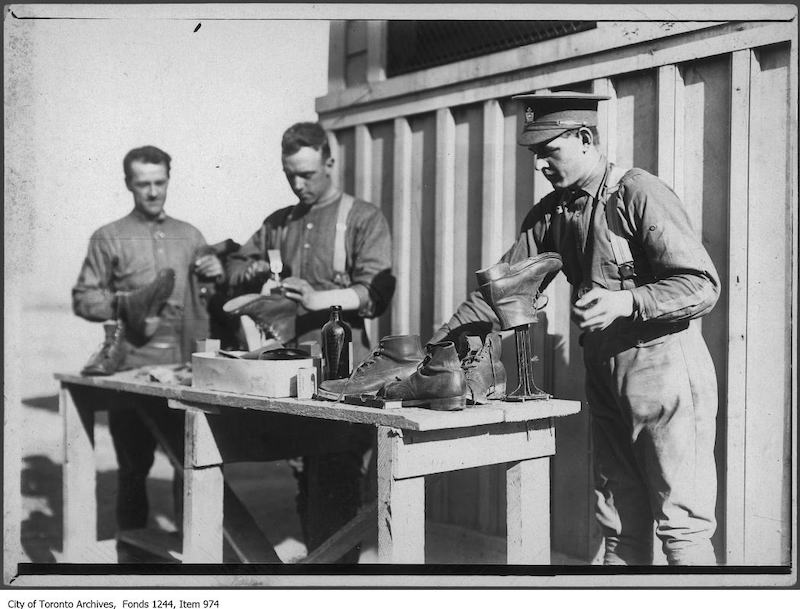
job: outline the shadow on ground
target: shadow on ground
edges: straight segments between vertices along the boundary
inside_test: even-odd
[[[58,400],[58,394],[52,395],[24,398],[21,403],[25,406],[57,413],[59,409]]]
[[[31,455],[23,458],[23,469],[21,475],[21,490],[23,501],[27,507],[25,511],[27,517],[21,522],[21,538],[23,550],[32,562],[57,562],[63,550],[63,520],[62,465],[43,455]],[[115,505],[117,494],[117,471],[100,471],[96,473],[97,521],[97,540],[113,539],[116,529]],[[149,478],[148,483],[148,495],[150,502],[150,526],[174,529],[171,492],[172,485],[171,481]]]

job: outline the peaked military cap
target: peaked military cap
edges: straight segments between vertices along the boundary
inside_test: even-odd
[[[567,131],[583,127],[597,126],[597,107],[600,100],[611,99],[606,96],[572,92],[532,94],[514,96],[513,99],[523,102],[525,109],[525,121],[523,129],[518,138],[518,145],[528,147],[540,144],[555,138]]]

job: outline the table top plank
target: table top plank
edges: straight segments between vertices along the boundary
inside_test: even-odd
[[[219,406],[235,409],[245,409],[392,427],[417,431],[470,427],[506,422],[529,420],[566,416],[580,411],[580,402],[554,399],[528,402],[494,402],[490,405],[476,407],[454,412],[445,412],[419,408],[381,409],[335,402],[307,399],[266,397],[198,389],[187,386],[166,384],[145,380],[141,369],[127,371],[104,377],[86,377],[70,373],[55,373],[55,378],[63,383],[150,395],[190,403]]]

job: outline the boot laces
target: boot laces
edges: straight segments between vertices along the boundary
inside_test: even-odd
[[[462,361],[462,368],[468,370],[476,367],[481,356],[483,351],[483,348],[475,350],[470,350]]]
[[[336,402],[340,402],[344,399],[344,395],[350,382],[358,375],[366,374],[367,369],[374,364],[377,359],[383,354],[384,350],[382,345],[379,345],[369,356],[356,367],[353,370],[343,385]]]

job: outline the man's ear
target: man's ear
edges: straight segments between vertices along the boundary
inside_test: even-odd
[[[131,191],[132,193],[132,189],[128,178],[126,177],[124,180],[125,185],[127,190]]]
[[[594,145],[594,138],[591,130],[585,127],[581,127],[578,132],[578,136],[581,140],[581,144],[591,147]]]
[[[327,157],[329,158],[325,161],[325,165],[329,170],[333,168],[335,161],[336,160],[332,157]]]

